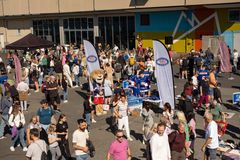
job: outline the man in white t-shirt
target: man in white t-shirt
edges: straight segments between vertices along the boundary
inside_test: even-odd
[[[89,135],[87,129],[87,124],[85,120],[83,119],[79,119],[77,120],[79,128],[78,129],[74,131],[73,136],[72,142],[73,144],[73,149],[75,150],[76,160],[88,160],[90,159],[88,154],[88,150],[89,150],[86,143],[87,139],[89,139]]]
[[[171,159],[171,155],[170,148],[168,140],[168,136],[165,132],[165,129],[166,127],[164,123],[159,123],[157,127],[157,134],[154,134],[151,139],[150,141],[151,155],[152,160],[160,160],[158,159],[165,160],[169,160]]]
[[[43,151],[47,154],[47,148],[46,148],[47,146],[45,142],[46,141],[44,141],[40,139],[39,138],[40,134],[38,129],[36,128],[34,128],[30,130],[30,139],[34,141],[29,145],[26,155],[26,156],[28,160],[41,160],[41,156]]]
[[[204,159],[209,160],[216,160],[216,156],[217,148],[219,147],[218,130],[217,122],[213,121],[213,117],[211,113],[206,113],[204,116],[205,124],[206,122],[207,126],[205,130],[205,134],[206,140],[203,146],[202,147],[202,151],[205,151],[205,155]]]

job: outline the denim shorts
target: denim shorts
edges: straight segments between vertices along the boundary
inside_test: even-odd
[[[211,95],[211,97],[214,93],[214,88],[209,87],[209,95]]]
[[[207,148],[206,147],[205,154],[209,159],[210,160],[216,160],[217,159],[216,154],[217,156],[217,149],[213,149]]]

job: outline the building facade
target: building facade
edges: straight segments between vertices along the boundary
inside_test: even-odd
[[[123,0],[119,1],[111,0],[45,0],[0,0],[0,42],[2,47],[21,38],[29,33],[31,33],[54,42],[57,44],[81,43],[84,38],[94,43],[101,42],[112,46],[116,44],[122,49],[127,48],[131,49],[136,47],[137,42],[136,37],[138,36],[142,38],[144,47],[152,47],[152,39],[157,39],[171,46],[171,48],[177,52],[188,52],[192,49],[197,50],[201,48],[205,49],[213,43],[211,40],[222,36],[230,48],[240,50],[240,0],[176,0],[172,1],[166,0]]]

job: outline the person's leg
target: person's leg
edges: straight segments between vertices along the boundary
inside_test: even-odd
[[[72,79],[71,79],[70,75],[66,74],[67,79],[71,88],[73,87]]]
[[[55,149],[56,153],[56,160],[59,160],[62,155],[61,151],[58,145]]]
[[[209,149],[209,160],[216,160],[217,156],[216,158],[216,149]]]
[[[38,81],[33,82],[35,83],[36,91],[37,93],[39,90],[39,86]]]
[[[126,134],[127,138],[130,138],[130,131],[129,127],[128,116],[126,116],[121,119],[123,119],[124,127],[126,131]]]
[[[56,153],[55,148],[51,147],[49,147],[50,153],[51,151],[52,160],[55,160],[56,158]]]
[[[124,123],[123,122],[123,118],[119,118],[118,121],[118,129],[122,130],[123,128]]]
[[[14,147],[19,137],[19,130],[18,130],[15,137],[12,137],[11,142],[11,146],[15,148],[16,147]]]
[[[24,101],[20,100],[22,101],[20,101],[21,111],[24,111],[24,103],[23,105]]]
[[[22,128],[18,130],[19,134],[20,142],[23,148],[27,146],[24,138],[25,136],[25,130],[23,126]]]
[[[23,101],[24,105],[24,110],[27,111],[27,101]]]
[[[91,122],[90,121],[90,113],[85,113],[85,118],[88,126],[90,126]]]
[[[3,119],[3,115],[0,115],[0,119],[1,117],[0,122],[0,138],[4,136],[4,129],[6,125]]]

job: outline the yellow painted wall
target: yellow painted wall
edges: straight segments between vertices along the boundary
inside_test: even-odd
[[[240,30],[240,22],[230,22],[228,19],[229,14],[229,10],[234,10],[232,9],[240,10],[240,8],[235,8],[231,9],[218,9],[216,10],[218,14],[219,24],[220,24],[221,32],[223,32],[227,30],[232,31]],[[216,31],[216,26],[215,29]]]
[[[143,46],[144,48],[151,47],[151,48],[153,47],[153,43],[152,40],[155,39],[159,40],[165,44],[165,36],[168,36],[172,34],[173,33],[163,32],[137,32],[137,34],[135,34],[140,36],[138,37],[141,37],[143,41]],[[182,53],[185,52],[190,52],[193,48],[194,50],[194,43],[193,39],[194,34],[189,34],[188,36],[178,41],[172,45],[171,46],[171,47],[173,51]],[[175,37],[177,37],[181,35],[183,33],[177,33]],[[136,43],[137,45],[137,40]]]

